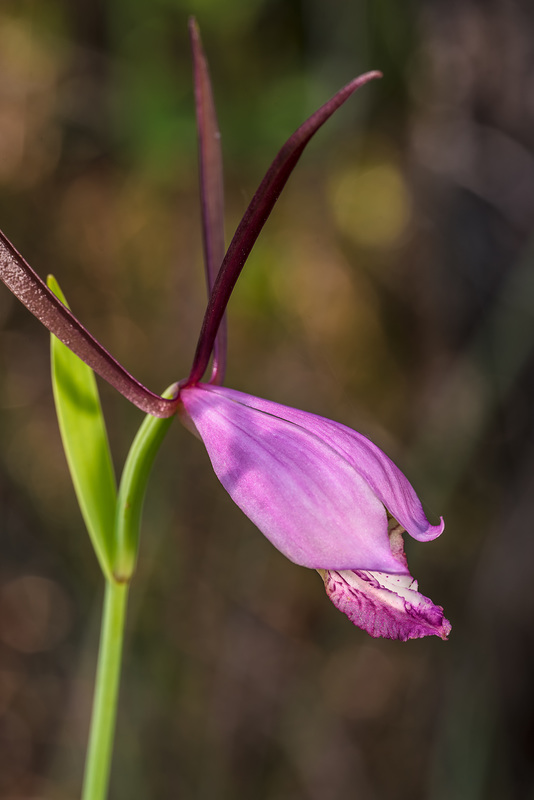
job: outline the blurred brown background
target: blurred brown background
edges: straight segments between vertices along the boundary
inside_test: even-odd
[[[454,626],[451,639],[400,643],[370,639],[335,610],[325,597],[319,577],[284,560],[231,502],[217,482],[201,445],[175,423],[158,460],[148,494],[139,571],[132,592],[111,793],[112,798],[308,800],[462,800],[534,797],[534,589],[534,369],[534,8],[528,0],[329,0],[12,0],[0,2],[0,227],[41,275],[55,273],[73,308],[94,334],[143,382],[158,391],[188,371],[205,302],[201,260],[195,140],[187,16],[197,15],[211,67],[225,153],[228,240],[274,153],[296,126],[339,87],[364,69],[382,69],[385,78],[364,88],[332,119],[306,152],[250,258],[230,306],[229,386],[338,419],[371,436],[405,469],[433,514],[446,515],[446,533],[431,545],[407,543],[410,565],[422,591],[443,605]],[[102,581],[77,509],[52,409],[47,332],[0,286],[0,796],[12,800],[65,800],[79,795],[96,655]],[[142,416],[106,386],[101,389],[118,470]]]

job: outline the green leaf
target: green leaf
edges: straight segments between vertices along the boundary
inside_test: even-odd
[[[117,503],[116,528],[116,555],[113,567],[113,572],[116,580],[129,581],[133,574],[137,559],[141,518],[148,479],[156,455],[171,424],[173,417],[161,419],[148,414],[140,427],[128,454],[121,478]],[[161,396],[168,398],[175,398],[178,390],[178,384],[173,384]]]
[[[64,449],[79,505],[96,554],[103,572],[107,578],[111,578],[114,553],[114,532],[117,490],[105,424],[103,416],[94,372],[52,334],[51,339],[52,380],[57,415]],[[54,277],[49,275],[47,282],[49,287],[62,302],[67,305],[62,292]]]

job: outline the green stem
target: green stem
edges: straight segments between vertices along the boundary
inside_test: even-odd
[[[135,569],[139,547],[139,541],[142,511],[148,482],[153,463],[173,418],[160,419],[147,414],[137,433],[128,454],[122,475],[116,505],[115,530],[115,553],[113,567],[113,574],[116,580],[122,582],[129,581],[132,577]],[[173,384],[163,394],[163,398],[171,398],[177,395],[179,385]]]
[[[89,742],[86,760],[82,800],[106,800],[108,787],[115,726],[122,652],[129,584],[106,580],[106,585],[95,688]]]

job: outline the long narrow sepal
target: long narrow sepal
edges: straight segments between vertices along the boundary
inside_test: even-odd
[[[189,19],[189,28],[193,58],[196,120],[198,136],[199,169],[203,239],[206,279],[209,296],[225,254],[224,243],[224,191],[221,141],[208,66],[201,42],[198,26],[194,18]],[[224,378],[226,362],[227,334],[226,315],[223,315],[215,339],[213,353],[213,365],[210,383],[221,384]]]
[[[97,340],[93,337],[64,304],[60,302],[34,271],[2,232],[0,230],[0,278],[12,292],[42,324],[83,361],[131,402],[143,411],[158,417],[168,417],[174,415],[176,408],[176,401],[165,399],[151,392],[126,371]]]
[[[219,326],[237,279],[263,226],[267,220],[279,196],[308,142],[319,129],[340,106],[359,88],[374,78],[382,77],[379,71],[371,71],[353,80],[338,92],[306,121],[297,130],[288,140],[273,161],[248,207],[236,231],[225,256],[213,288],[205,315],[190,375],[187,384],[197,383],[202,377],[207,367]]]
[[[113,535],[115,522],[116,486],[105,423],[103,418],[97,386],[93,371],[52,334],[51,339],[51,358],[53,391],[60,432],[67,461],[81,512],[102,570],[107,579],[111,578],[113,561]],[[62,302],[66,302],[59,286],[53,276],[49,276],[48,283],[52,291]]]

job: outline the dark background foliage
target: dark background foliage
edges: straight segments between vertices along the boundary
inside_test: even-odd
[[[158,391],[188,371],[205,302],[201,263],[195,140],[187,16],[197,15],[209,57],[223,138],[229,238],[270,160],[289,133],[328,96],[361,70],[382,69],[385,78],[366,87],[321,131],[304,156],[255,248],[230,305],[229,386],[336,418],[372,436],[407,472],[431,511],[446,517],[446,534],[431,545],[407,544],[410,564],[423,592],[444,606],[454,626],[450,641],[376,642],[354,627],[326,601],[318,575],[290,564],[264,540],[218,486],[201,445],[176,423],[169,434],[149,488],[139,569],[132,592],[111,797],[136,798],[436,800],[534,797],[533,724],[534,283],[532,234],[534,215],[534,9],[528,0],[330,0],[98,0],[2,0],[0,7],[0,226],[41,275],[54,272],[79,318],[141,381]],[[47,333],[4,289],[0,306],[0,796],[16,800],[72,798],[79,793],[95,663],[102,584],[75,502],[59,440],[50,389]],[[142,416],[106,386],[101,389],[118,469]]]

